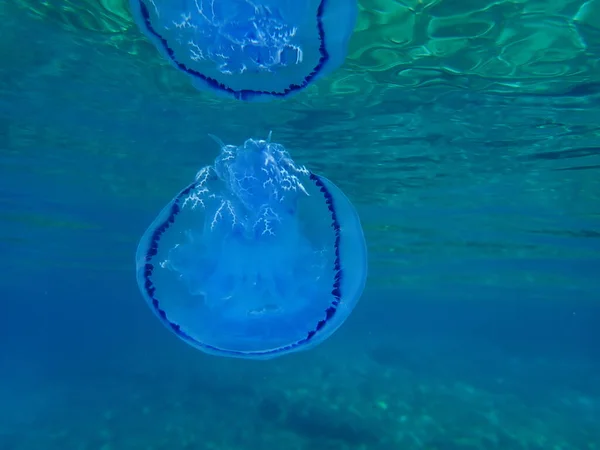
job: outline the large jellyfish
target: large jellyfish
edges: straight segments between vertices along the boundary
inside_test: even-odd
[[[138,284],[144,297],[161,321],[185,342],[207,353],[242,358],[265,359],[313,347],[328,338],[347,318],[363,292],[367,272],[367,254],[365,240],[358,215],[348,198],[329,180],[295,164],[282,145],[269,140],[248,139],[242,146],[223,145],[215,163],[199,171],[194,182],[181,191],[160,213],[142,237],[136,255]]]
[[[137,24],[164,56],[177,68],[192,77],[194,85],[199,89],[215,91],[242,100],[266,100],[288,96],[303,89],[320,77],[334,70],[343,63],[357,16],[357,0],[130,0],[132,12]]]

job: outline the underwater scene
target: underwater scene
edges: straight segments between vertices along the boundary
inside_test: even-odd
[[[600,450],[600,0],[1,0],[0,5],[0,377],[0,450]]]

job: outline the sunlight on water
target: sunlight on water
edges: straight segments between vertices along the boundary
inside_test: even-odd
[[[600,5],[597,0],[511,1],[401,0],[362,0],[360,4],[360,13],[346,69],[322,83],[318,92],[326,91],[339,94],[358,92],[374,101],[389,89],[414,87],[435,84],[450,85],[462,88],[498,92],[563,93],[583,83],[600,82]],[[49,2],[22,0],[17,5],[38,17],[63,29],[85,31],[81,38],[107,46],[116,47],[135,56],[140,64],[144,61],[151,67],[164,64],[135,28],[125,0],[77,1],[64,0]]]

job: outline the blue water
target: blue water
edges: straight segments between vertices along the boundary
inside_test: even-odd
[[[0,72],[0,290],[3,307],[0,348],[0,450],[240,449],[473,450],[595,450],[600,449],[600,138],[598,131],[600,100],[591,82],[571,91],[541,95],[471,91],[444,84],[386,90],[386,95],[328,94],[322,85],[291,100],[260,105],[239,103],[198,93],[167,64],[147,60],[126,44],[141,38],[131,29],[118,33],[101,33],[65,26],[55,16],[41,17],[10,3],[4,4]],[[369,276],[365,293],[346,323],[328,340],[314,349],[268,361],[248,361],[208,356],[179,341],[156,320],[137,289],[134,254],[139,238],[161,207],[216,154],[209,132],[239,143],[251,136],[266,136],[269,130],[297,159],[334,182],[349,196],[363,221],[369,252]]]

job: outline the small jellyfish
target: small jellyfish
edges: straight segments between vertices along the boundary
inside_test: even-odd
[[[343,63],[357,17],[357,0],[130,0],[133,16],[139,27],[165,57],[177,68],[190,76],[196,89],[213,91],[242,100],[266,100],[285,97],[304,89],[320,77],[333,71]]]
[[[137,280],[142,294],[161,321],[185,342],[209,354],[242,358],[265,359],[313,347],[328,338],[347,318],[358,301],[364,288],[367,274],[367,249],[360,221],[352,204],[339,188],[327,179],[295,164],[282,145],[271,142],[267,140],[248,140],[239,147],[221,144],[221,151],[214,164],[199,171],[194,182],[181,191],[160,213],[142,237],[136,254]]]

